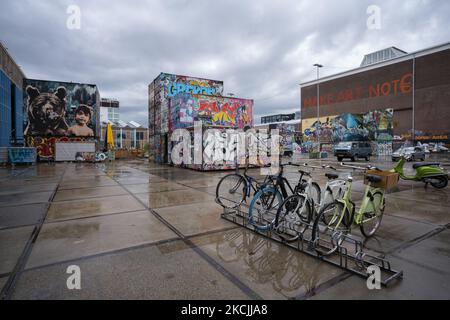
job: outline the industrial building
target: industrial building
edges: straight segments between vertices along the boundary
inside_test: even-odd
[[[100,107],[100,121],[103,122],[109,121],[114,122],[116,122],[120,120],[120,102],[116,99],[101,98]]]
[[[0,42],[0,129],[0,147],[22,146],[24,141],[23,136],[23,93],[22,89],[25,76],[21,69],[10,55],[6,47]]]
[[[279,122],[294,120],[296,119],[296,113],[291,113],[289,114],[278,114],[274,115],[266,116],[261,117],[261,124],[265,124]]]
[[[309,81],[301,84],[301,115],[303,132],[310,133],[320,124],[329,123],[332,118],[344,115],[368,115],[377,117],[392,113],[392,128],[385,119],[380,121],[385,123],[384,129],[392,129],[394,134],[391,140],[450,143],[450,42],[411,53],[407,53],[397,48],[393,47],[369,54],[365,56],[359,68]]]
[[[111,124],[114,141],[116,149],[125,149],[129,150],[134,149],[143,149],[148,142],[148,129],[140,124],[134,121],[125,122],[120,120],[113,122],[109,121]],[[101,123],[101,130],[100,141],[104,141],[106,133],[107,125],[108,121]]]

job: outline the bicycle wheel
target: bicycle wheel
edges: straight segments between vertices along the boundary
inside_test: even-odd
[[[371,237],[375,234],[381,223],[381,222],[385,207],[385,200],[381,192],[375,192],[373,195],[373,200],[369,202],[365,212],[363,214],[360,226],[361,233],[367,238]]]
[[[246,196],[247,184],[246,179],[242,176],[238,174],[230,174],[223,177],[219,182],[216,188],[216,199],[219,204],[224,208],[233,209],[239,206],[244,200]]]
[[[305,195],[292,195],[285,199],[277,211],[274,225],[274,229],[278,236],[285,241],[290,242],[297,240],[299,236],[299,232],[304,232],[307,225],[301,222],[309,223],[311,216],[311,210],[309,202],[307,202]]]
[[[344,239],[344,235],[348,233],[349,229],[344,223],[345,217],[349,217],[350,215],[348,211],[341,202],[335,201],[324,206],[319,213],[314,222],[313,227],[311,240],[317,253],[322,256],[326,256],[335,252],[342,243]],[[328,223],[323,223],[324,220]]]
[[[283,201],[282,195],[278,190],[273,187],[265,187],[257,192],[250,203],[248,216],[249,220],[249,223],[253,225],[257,230],[261,231],[265,231],[269,230],[272,226],[274,222],[276,214],[277,209],[279,208]]]

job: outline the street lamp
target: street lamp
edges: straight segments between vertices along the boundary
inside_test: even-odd
[[[316,130],[317,134],[318,152],[320,152],[320,140],[319,133],[320,115],[320,94],[319,83],[317,82],[317,128]],[[324,66],[320,64],[315,63],[317,64],[312,65],[317,68],[317,81],[319,80],[319,70]]]

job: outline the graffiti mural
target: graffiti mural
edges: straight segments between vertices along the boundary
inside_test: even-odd
[[[195,121],[202,121],[204,126],[219,128],[244,128],[253,126],[253,100],[228,97],[223,97],[223,82],[220,81],[162,73],[149,85],[149,122],[150,140],[153,140],[150,157],[157,162],[161,163],[168,159],[166,153],[170,155],[171,151],[170,143],[166,143],[174,129],[193,128]],[[199,167],[203,170],[215,168],[214,164],[205,163]]]
[[[169,123],[169,111],[170,103],[172,99],[187,99],[187,97],[192,97],[192,95],[200,95],[222,96],[223,92],[223,82],[212,80],[165,73],[161,73],[152,83],[149,87],[149,123],[155,134],[166,133],[170,132]]]
[[[223,97],[210,97],[202,95],[195,95],[181,94],[171,100],[170,107],[170,121],[169,125],[170,131],[181,128],[189,127],[194,125],[194,121],[201,121],[206,125],[230,127],[242,129],[247,126],[252,126],[253,122],[252,120],[253,100]]]
[[[94,137],[98,136],[99,124],[99,95],[97,87],[93,85],[26,79],[24,86],[24,103],[26,111],[24,115],[25,136],[38,136],[49,137],[54,136],[59,137],[63,136],[82,137]]]
[[[42,160],[51,160],[55,159],[55,144],[58,142],[83,142],[88,139],[81,137],[44,137],[26,136],[26,143],[28,147],[36,148],[37,156]]]
[[[371,111],[366,114],[353,114],[347,113],[337,116],[319,118],[319,121],[312,119],[307,119],[312,123],[309,127],[306,121],[303,121],[302,125],[304,129],[304,133],[305,141],[315,141],[319,135],[321,143],[334,143],[342,141],[356,141],[367,140],[381,142],[389,142],[393,140],[393,109],[387,109],[383,110],[375,110]]]
[[[382,109],[380,110],[372,110],[365,114],[353,114],[347,113],[336,116],[323,117],[318,119],[306,119],[302,121],[303,135],[303,140],[301,146],[302,152],[308,152],[317,147],[317,141],[319,136],[321,145],[330,145],[342,141],[373,141],[378,154],[383,155],[388,154],[392,152],[393,130],[393,109]]]

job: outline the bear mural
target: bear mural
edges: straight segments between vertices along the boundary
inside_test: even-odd
[[[98,137],[97,131],[99,127],[99,101],[100,99],[97,87],[94,85],[38,80],[26,79],[24,87],[25,123],[24,136],[59,137]]]
[[[65,119],[66,104],[65,99],[67,93],[65,87],[58,87],[55,93],[40,93],[39,89],[28,84],[25,91],[28,97],[26,105],[28,121],[24,134],[27,135],[58,135],[56,136],[66,135],[69,127]]]

